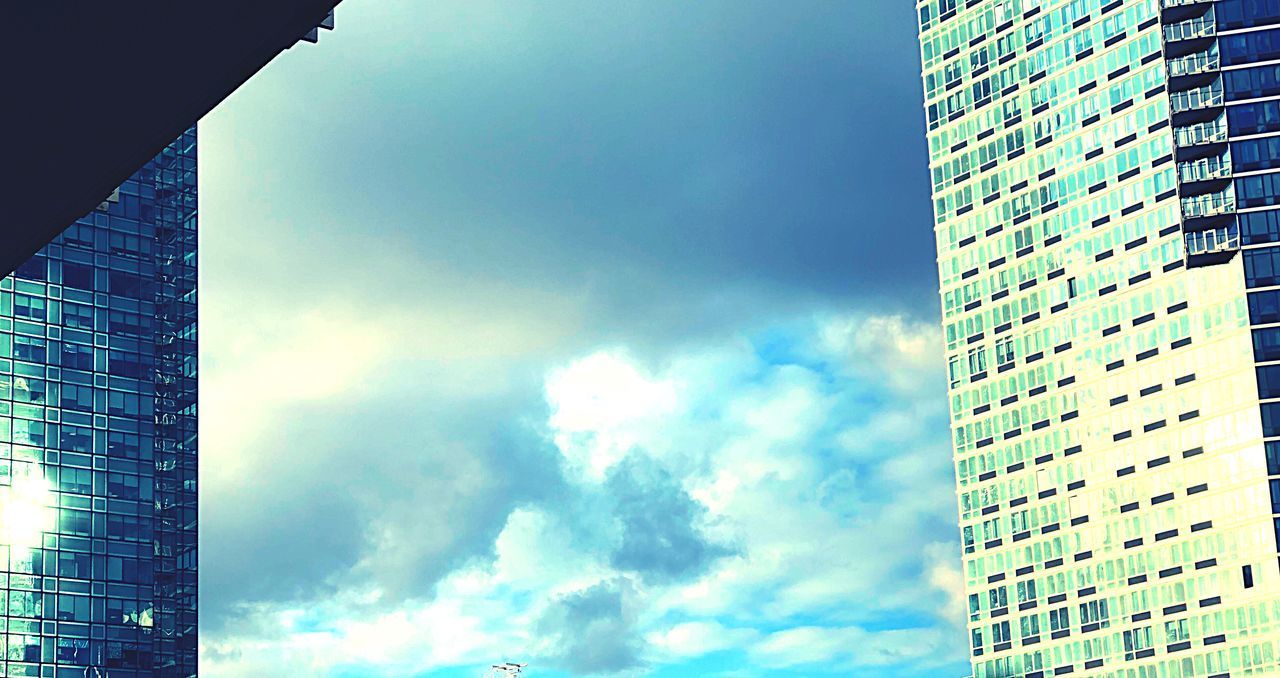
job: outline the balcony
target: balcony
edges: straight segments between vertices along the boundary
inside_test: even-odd
[[[1193,110],[1222,106],[1224,101],[1223,91],[1220,82],[1215,82],[1214,84],[1190,90],[1171,93],[1170,98],[1171,107],[1174,113],[1180,113]]]
[[[1229,260],[1240,247],[1239,227],[1235,223],[1221,227],[1199,232],[1184,233],[1185,256],[1194,265],[1205,265]]]
[[[1220,116],[1217,120],[1194,124],[1175,128],[1175,142],[1178,147],[1189,147],[1215,143],[1221,143],[1226,141],[1228,137],[1228,129],[1225,123],[1225,118]]]
[[[1170,78],[1185,76],[1198,75],[1220,69],[1220,58],[1216,51],[1211,52],[1201,52],[1170,60],[1168,64],[1168,73]]]
[[[1181,205],[1184,219],[1192,219],[1217,216],[1234,212],[1236,208],[1236,200],[1234,195],[1222,193],[1211,194],[1182,198]]]
[[[1181,163],[1177,166],[1180,182],[1187,183],[1223,179],[1231,175],[1231,162],[1224,157],[1222,158],[1211,158],[1203,159],[1192,162]]]
[[[1212,10],[1203,17],[1166,26],[1164,30],[1166,43],[1208,37],[1216,35],[1216,22]]]
[[[1201,6],[1213,3],[1216,0],[1161,0],[1161,7],[1165,9],[1201,5]]]

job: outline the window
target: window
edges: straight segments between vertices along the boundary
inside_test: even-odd
[[[45,257],[37,255],[26,261],[14,271],[14,275],[19,278],[24,278],[29,280],[44,281],[47,279],[47,261]]]
[[[90,451],[92,447],[92,438],[90,429],[70,425],[64,423],[61,428],[59,448],[63,450],[86,453]]]
[[[1244,260],[1246,283],[1248,287],[1255,287],[1274,286],[1280,283],[1280,248],[1263,248],[1244,251]]]
[[[1230,128],[1234,134],[1244,135],[1280,131],[1280,101],[1271,100],[1262,102],[1236,105],[1228,108],[1228,120]]]
[[[1228,100],[1236,100],[1263,97],[1280,93],[1280,66],[1267,65],[1232,71],[1222,72],[1226,92]]]
[[[1008,603],[1007,596],[1007,589],[1003,585],[989,590],[989,608],[996,609],[1007,607]]]
[[[151,519],[107,513],[106,518],[107,538],[131,541],[150,541],[152,536]]]
[[[86,622],[90,621],[89,612],[89,597],[62,593],[57,596],[58,602],[57,619],[63,621],[73,621]]]
[[[64,286],[86,290],[93,290],[93,269],[88,265],[65,262],[63,264],[62,280]]]
[[[1149,648],[1152,646],[1151,633],[1151,627],[1148,626],[1124,631],[1123,638],[1126,660],[1132,660],[1136,658],[1136,653]]]
[[[1014,354],[1013,337],[1007,337],[996,341],[995,348],[997,363],[1002,366],[1013,362],[1015,358]]]
[[[137,500],[142,498],[139,477],[134,475],[111,472],[107,474],[107,495],[112,498]]]
[[[117,391],[108,391],[107,398],[108,414],[115,416],[132,416],[136,417],[140,412],[140,397],[136,394]]]
[[[974,349],[970,349],[967,354],[969,371],[970,374],[977,374],[986,370],[986,355],[984,347],[979,347]]]
[[[92,473],[87,469],[82,469],[70,467],[61,467],[59,487],[64,492],[87,495],[92,494]]]
[[[1002,621],[992,625],[992,639],[994,644],[998,644],[1011,642],[1012,639],[1010,631],[1010,625],[1008,621]]]
[[[86,537],[90,536],[90,513],[87,511],[82,511],[63,508],[59,514],[59,529],[63,534],[67,534]]]
[[[140,358],[137,354],[113,350],[108,351],[108,371],[111,375],[122,376],[132,378],[138,378],[142,376],[142,367]]]
[[[141,436],[115,431],[108,431],[107,436],[108,455],[112,457],[138,459],[141,452]]]
[[[42,595],[37,593],[22,591],[9,591],[9,614],[15,617],[38,618],[42,617]],[[35,642],[37,662],[39,654],[39,639],[28,637]],[[13,649],[14,637],[9,637],[10,649]]]
[[[1272,24],[1280,20],[1280,0],[1221,0],[1214,5],[1219,30],[1224,30]]]
[[[46,321],[46,300],[40,297],[36,297],[20,294],[14,294],[14,313],[15,317],[41,321]]]
[[[1280,164],[1280,137],[1267,137],[1259,139],[1249,139],[1233,142],[1231,146],[1232,164],[1232,170],[1237,173],[1242,172],[1273,168]]]
[[[1280,365],[1269,365],[1256,368],[1259,392],[1259,397],[1265,399],[1280,398]]]
[[[1090,624],[1097,623],[1105,625],[1108,620],[1108,609],[1106,600],[1095,600],[1080,604],[1080,618],[1081,624]]]
[[[1269,211],[1247,213],[1239,215],[1239,224],[1244,243],[1248,245],[1263,244],[1280,241],[1280,210],[1267,210]]]
[[[57,568],[58,576],[65,577],[86,579],[91,577],[90,558],[89,554],[61,551],[57,557]]]
[[[93,349],[88,346],[74,344],[64,343],[62,350],[62,366],[70,369],[93,370]]]
[[[45,442],[45,428],[43,422],[24,420],[13,420],[13,439],[15,443],[36,446],[44,446]]]
[[[1040,635],[1040,621],[1038,615],[1033,615],[1020,618],[1020,625],[1021,637],[1024,641],[1030,638]]]
[[[1271,402],[1261,404],[1260,409],[1261,409],[1263,424],[1263,433],[1264,437],[1280,437],[1280,403]]]
[[[1029,530],[1031,526],[1029,511],[1024,510],[1013,513],[1010,517],[1010,529],[1011,533],[1015,534]],[[1020,590],[1023,584],[1020,581],[1019,588]]]
[[[1019,581],[1017,587],[1018,601],[1021,603],[1037,600],[1036,581],[1034,580]]]
[[[13,357],[18,360],[43,363],[46,361],[46,342],[44,339],[14,335],[13,353]]]
[[[110,294],[139,300],[143,295],[143,279],[135,274],[111,269],[108,273]]]
[[[1049,611],[1049,617],[1050,627],[1051,631],[1055,631],[1069,630],[1070,626],[1069,608],[1064,607]]]
[[[93,307],[68,302],[64,302],[63,307],[63,324],[69,327],[89,330],[93,329]]]
[[[29,403],[43,403],[45,400],[47,385],[46,381],[27,377],[15,377],[13,381],[13,398],[17,401]]]
[[[1254,360],[1261,362],[1280,360],[1280,327],[1265,328],[1253,330],[1252,336],[1254,349]]]
[[[1244,177],[1235,180],[1235,190],[1239,208],[1247,208],[1269,206],[1280,203],[1280,175],[1274,174],[1264,174],[1264,175]]]
[[[1243,63],[1256,63],[1280,58],[1280,30],[1273,29],[1243,34],[1223,36],[1219,38],[1219,47],[1223,65],[1233,65]]]
[[[982,523],[982,535],[984,541],[991,541],[1000,538],[1000,519],[990,519]]]
[[[87,666],[90,662],[89,641],[85,639],[73,638],[57,638],[57,659],[58,663]],[[88,621],[87,615],[82,618],[74,618],[80,621]],[[87,597],[85,601],[87,607]]]

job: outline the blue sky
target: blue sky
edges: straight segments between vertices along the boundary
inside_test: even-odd
[[[335,32],[286,52],[201,122],[202,336],[202,673],[212,676],[478,676],[495,661],[528,661],[530,676],[718,676],[957,676],[965,674],[952,489],[912,9],[896,3],[436,2],[344,0]]]

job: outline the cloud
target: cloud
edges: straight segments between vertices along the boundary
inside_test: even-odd
[[[754,628],[729,628],[716,621],[694,621],[678,623],[668,628],[650,633],[646,638],[650,646],[656,651],[674,658],[694,658],[719,651],[752,646],[762,634]]]
[[[564,4],[465,2],[410,3],[399,0],[340,7],[338,29],[316,48],[284,54],[201,123],[202,315],[202,672],[210,676],[472,675],[493,660],[531,658],[556,675],[599,671],[757,674],[756,659],[811,670],[785,657],[786,629],[861,629],[863,639],[906,628],[929,638],[955,584],[945,551],[956,540],[939,359],[932,327],[912,319],[937,313],[912,10],[877,3],[815,6],[800,12],[763,2]],[[870,674],[909,672],[926,660],[905,655]],[[938,641],[936,657],[964,659],[955,634]],[[580,647],[569,622],[583,624],[600,646]],[[892,658],[893,634],[876,640]],[[767,638],[774,654],[751,654]],[[835,653],[856,674],[864,665]]]
[[[946,594],[947,598],[944,618],[959,628],[965,628],[968,611],[964,577],[955,543],[936,543],[926,546],[927,580],[930,585]]]
[[[917,629],[892,630],[871,632],[857,627],[810,627],[793,628],[773,633],[752,648],[751,656],[760,666],[771,668],[812,667],[828,671],[853,671],[866,675],[874,675],[875,668],[919,662],[924,667],[939,665],[936,653],[947,650],[949,644],[938,631]]]
[[[549,424],[556,432],[556,443],[574,469],[597,482],[638,443],[641,433],[675,409],[676,394],[672,382],[650,379],[624,356],[606,352],[597,352],[551,374],[547,380],[546,395],[552,410]]]
[[[700,530],[700,523],[705,519],[706,509],[690,497],[671,474],[648,457],[634,456],[621,463],[609,476],[605,489],[616,502],[616,515],[622,531],[621,542],[611,556],[610,563],[619,570],[636,573],[647,582],[667,582],[683,580],[703,573],[714,559],[727,555],[732,551],[722,545],[709,543]]]
[[[421,667],[465,669],[501,659],[528,660],[575,675],[637,673],[703,656],[789,670],[827,661],[846,667],[885,666],[902,675],[963,658],[962,634],[953,627],[961,580],[955,566],[954,500],[945,425],[927,433],[889,425],[880,435],[884,453],[850,457],[843,448],[849,424],[918,407],[935,396],[845,369],[885,343],[830,345],[828,328],[848,326],[847,317],[801,320],[775,335],[789,338],[763,356],[750,338],[676,350],[647,365],[622,350],[589,353],[545,373],[543,426],[520,416],[497,438],[476,435],[476,421],[418,427],[400,436],[380,436],[382,450],[349,465],[370,430],[385,431],[404,421],[439,421],[437,411],[421,404],[382,400],[361,418],[368,429],[343,430],[340,417],[312,430],[306,479],[340,478],[347,488],[331,519],[341,528],[319,538],[248,529],[246,550],[265,549],[269,539],[280,539],[293,559],[333,548],[359,557],[315,562],[323,571],[299,575],[324,584],[287,596],[251,591],[257,601],[238,608],[239,617],[267,624],[247,647],[230,637],[209,643],[223,675],[242,675],[274,652],[279,658],[304,653],[316,676],[336,671],[346,660],[339,651],[301,651],[320,633],[335,647],[369,642],[367,673],[394,676],[414,657]],[[609,463],[598,473],[574,461],[588,456],[609,441]],[[476,417],[514,421],[505,404]],[[915,655],[902,639],[915,633],[929,650]],[[840,648],[853,639],[861,649],[854,655]],[[873,331],[896,326],[870,318]]]
[[[511,510],[531,497],[554,494],[560,485],[554,450],[527,432],[509,404],[470,401],[465,417],[444,405],[413,401],[399,393],[368,401],[338,401],[301,405],[277,414],[271,431],[245,450],[241,473],[210,484],[221,500],[205,508],[204,536],[220,548],[205,557],[204,585],[233,594],[212,597],[203,612],[207,627],[214,628],[253,612],[245,603],[303,601],[347,590],[375,590],[393,604],[430,596],[437,581],[473,557],[487,557]],[[406,429],[406,421],[423,422]]]
[[[630,580],[620,577],[558,597],[536,623],[537,632],[544,637],[550,648],[548,660],[577,674],[615,673],[642,666],[633,589]]]
[[[873,379],[897,393],[916,396],[937,394],[945,372],[941,369],[943,341],[937,324],[908,319],[900,315],[868,315],[862,314],[828,319],[822,326],[818,343],[821,351],[833,358],[847,374],[867,379]]]
[[[936,309],[934,258],[914,15],[910,8],[849,3],[812,6],[798,12],[767,2],[719,0],[690,7],[668,0],[607,8],[588,2],[428,2],[389,1],[345,6],[325,45],[285,53],[202,121],[202,218],[268,293],[296,283],[284,275],[300,271],[314,294],[379,277],[389,254],[416,262],[417,283],[384,291],[406,304],[451,296],[476,299],[465,283],[505,283],[512,289],[552,289],[588,306],[594,330],[623,329],[613,339],[684,336],[777,306],[830,301]],[[437,269],[457,271],[455,284],[440,286]]]

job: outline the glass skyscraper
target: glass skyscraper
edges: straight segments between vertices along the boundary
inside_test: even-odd
[[[0,284],[0,652],[0,676],[56,678],[192,677],[197,673],[196,252],[196,135],[192,128],[118,188],[99,208],[82,218]]]
[[[1145,677],[1280,675],[1280,568],[1276,515],[1280,513],[1280,67],[1280,0],[919,0],[918,12],[929,149],[973,671],[979,677],[1062,675]]]

